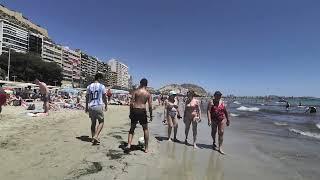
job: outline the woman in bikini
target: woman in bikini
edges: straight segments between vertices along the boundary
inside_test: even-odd
[[[169,96],[169,98],[165,101],[164,112],[164,122],[165,120],[168,124],[168,140],[171,141],[171,136],[172,128],[174,128],[174,140],[175,142],[178,141],[176,137],[177,135],[178,125],[178,121],[176,120],[181,118],[178,108],[178,102],[176,98],[176,94],[177,95],[175,91],[170,91]]]
[[[198,100],[194,98],[195,94],[195,92],[193,91],[189,91],[187,94],[187,99],[185,105],[184,119],[185,127],[185,144],[188,144],[188,137],[190,126],[192,123],[193,137],[193,144],[194,148],[197,148],[196,142],[197,138],[197,125],[201,120],[201,111],[200,104]]]
[[[213,139],[213,149],[217,149],[215,142],[217,130],[218,128],[218,134],[219,136],[218,140],[219,146],[217,150],[222,154],[225,154],[222,150],[223,137],[224,133],[224,128],[226,125],[229,126],[230,122],[228,114],[226,107],[221,99],[222,95],[221,91],[216,91],[214,94],[214,99],[210,102],[209,102],[207,110],[208,121],[208,125],[211,126],[211,135]]]

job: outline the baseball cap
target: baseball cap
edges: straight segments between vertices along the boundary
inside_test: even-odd
[[[214,96],[222,96],[222,93],[220,91],[216,91],[214,94]]]

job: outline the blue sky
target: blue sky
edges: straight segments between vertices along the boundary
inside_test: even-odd
[[[272,94],[292,96],[320,96],[319,70],[320,66],[320,0],[196,0],[192,1],[184,0],[90,0],[52,0],[48,1],[38,0],[2,0],[1,3],[13,10],[20,11],[31,20],[48,29],[50,36],[57,42],[73,48],[80,48],[90,54],[105,60],[112,58],[119,58],[127,64],[136,81],[143,77],[149,78],[151,86],[158,88],[169,83],[193,83],[198,84],[210,91],[221,90],[224,94],[249,95],[261,95]]]

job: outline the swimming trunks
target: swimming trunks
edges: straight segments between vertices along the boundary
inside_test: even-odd
[[[99,122],[100,123],[104,122],[104,115],[103,110],[104,106],[102,105],[98,106],[89,107],[88,110],[90,119],[95,122],[97,119]]]
[[[139,121],[140,125],[144,125],[148,123],[147,118],[147,113],[146,109],[138,108],[132,108],[130,112],[130,116],[129,116],[131,120],[131,124],[137,124]]]
[[[42,95],[41,99],[44,103],[45,101],[45,103],[50,101],[50,95],[48,94],[42,94],[41,97]]]

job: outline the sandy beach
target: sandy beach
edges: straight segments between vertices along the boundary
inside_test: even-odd
[[[106,122],[102,134],[100,146],[92,146],[90,142],[87,142],[90,135],[90,121],[87,114],[83,111],[71,110],[65,110],[58,112],[51,112],[48,117],[29,117],[20,112],[26,112],[21,108],[7,106],[4,109],[0,122],[0,155],[2,162],[0,166],[0,179],[12,180],[17,179],[33,180],[39,179],[123,179],[122,175],[128,174],[130,170],[137,166],[143,166],[146,162],[158,160],[157,144],[154,138],[151,139],[150,146],[153,147],[151,151],[147,156],[140,150],[134,151],[129,155],[124,154],[122,150],[119,146],[127,139],[127,133],[129,128],[128,111],[129,108],[125,106],[110,106],[109,111],[105,113]],[[137,139],[142,136],[142,130],[140,126],[136,131],[136,137],[134,143],[137,144]]]
[[[211,149],[210,129],[207,125],[205,120],[199,124],[199,149],[194,150],[193,147],[178,143],[169,142],[165,140],[167,128],[161,123],[162,117],[162,108],[156,108],[154,121],[150,125],[150,146],[151,152],[146,154],[140,150],[133,151],[129,154],[125,154],[120,147],[127,138],[127,133],[129,128],[128,107],[122,106],[110,106],[109,111],[105,113],[106,122],[101,136],[101,145],[93,146],[87,141],[90,134],[88,115],[82,111],[68,110],[53,112],[47,117],[26,117],[24,109],[15,107],[5,107],[0,122],[0,155],[2,162],[0,166],[0,179],[11,180],[22,179],[26,180],[43,179],[129,179],[168,179],[209,180],[258,179],[305,179],[316,180],[320,175],[318,170],[319,162],[320,142],[316,143],[307,139],[298,139],[286,132],[275,135],[268,132],[268,128],[278,128],[273,124],[268,124],[242,118],[232,118],[232,126],[226,129],[225,146],[226,155],[222,155]],[[180,120],[178,138],[184,141],[184,124]],[[137,127],[134,142],[136,145],[138,138],[143,136],[141,127]],[[190,131],[189,140],[192,136],[192,131]]]

